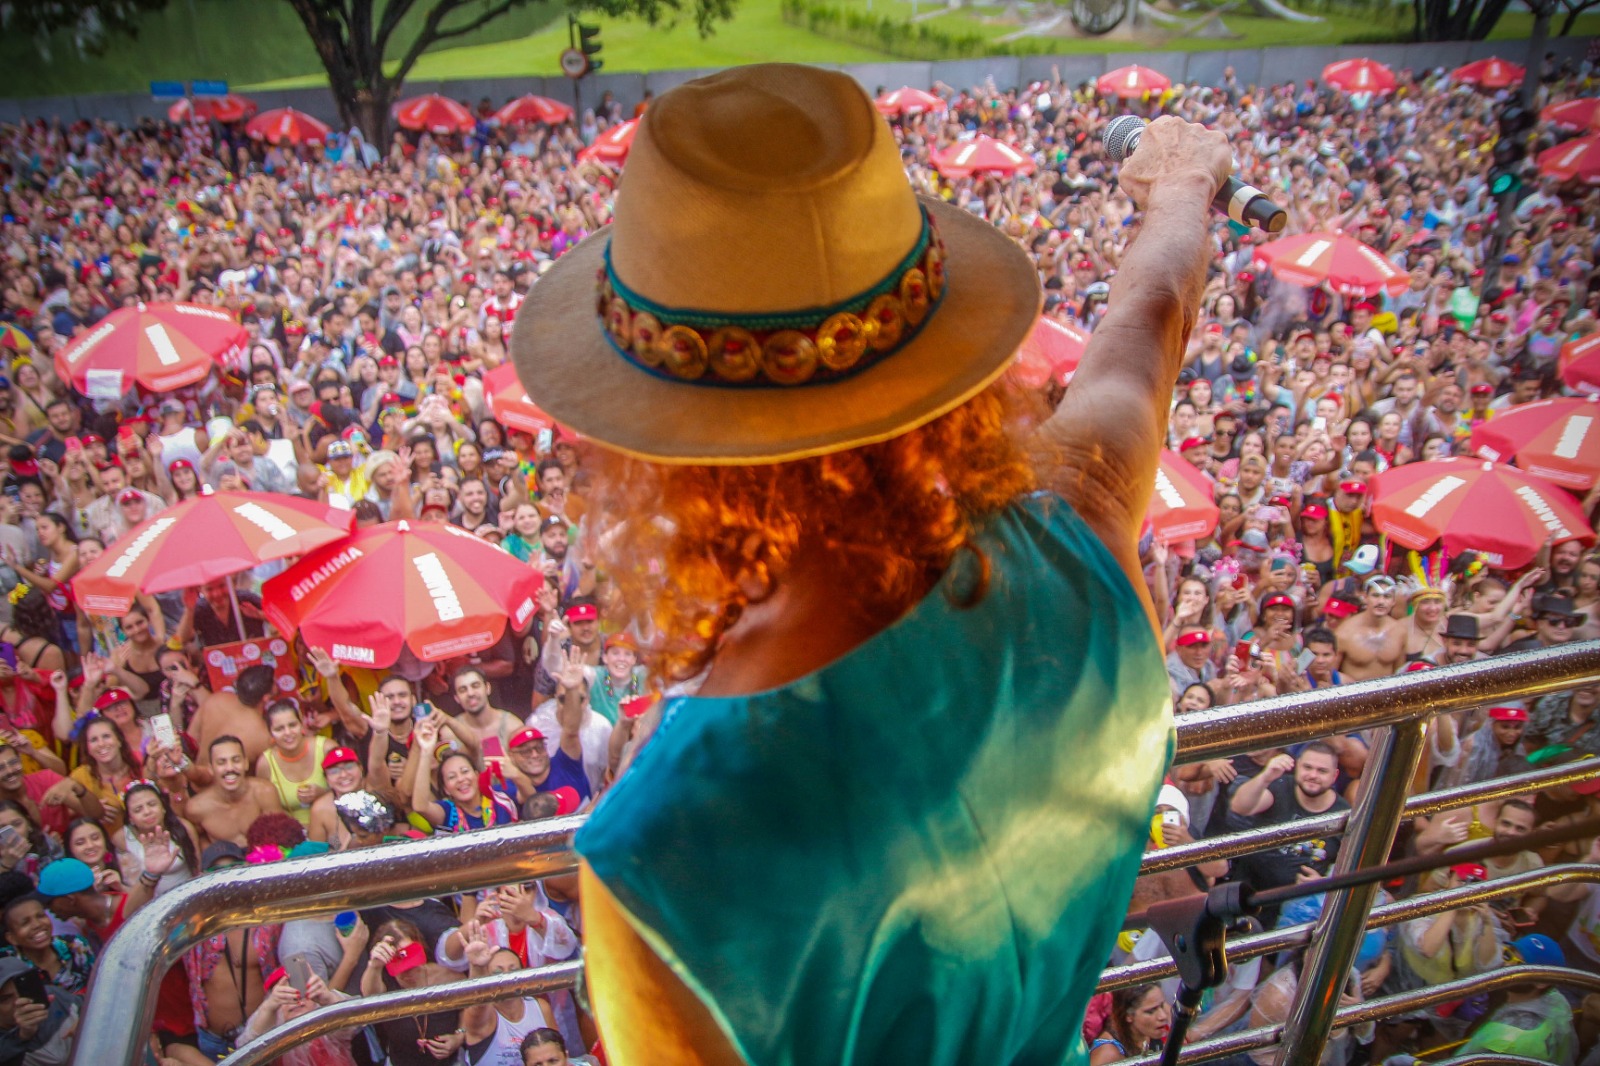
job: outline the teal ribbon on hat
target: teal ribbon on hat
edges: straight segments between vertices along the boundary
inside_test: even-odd
[[[949,282],[942,283],[936,295],[927,279],[927,255],[934,249],[943,264],[943,244],[925,207],[919,207],[922,223],[916,242],[896,266],[872,287],[831,305],[774,313],[730,313],[668,307],[637,293],[621,280],[612,264],[610,240],[605,246],[597,322],[602,336],[613,351],[639,370],[669,382],[724,388],[784,388],[833,382],[853,377],[906,347],[939,309]],[[726,329],[744,330],[761,344],[780,332],[793,331],[803,334],[812,347],[817,347],[817,333],[833,316],[847,314],[862,317],[871,304],[882,297],[891,296],[898,300],[906,275],[921,268],[929,306],[915,324],[900,306],[901,335],[894,344],[880,350],[867,343],[865,351],[846,368],[831,368],[819,359],[814,369],[801,380],[787,382],[771,379],[763,369],[744,380],[729,380],[709,368],[691,377],[642,360],[631,345],[619,345],[606,320],[611,300],[619,298],[633,317],[645,313],[657,320],[663,334],[677,326],[689,329],[706,341],[704,334]]]

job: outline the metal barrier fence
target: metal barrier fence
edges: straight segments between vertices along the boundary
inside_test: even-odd
[[[228,929],[321,915],[549,876],[572,870],[571,838],[582,819],[570,818],[484,830],[456,836],[237,870],[224,877],[201,877],[154,901],[131,919],[106,947],[90,988],[76,1061],[104,1066],[138,1062],[158,976],[197,941]],[[1600,680],[1600,642],[1589,642],[1185,715],[1177,721],[1178,763],[1222,758],[1336,733],[1393,726],[1369,757],[1365,780],[1409,781],[1420,750],[1422,720],[1436,713],[1466,709],[1502,699],[1527,699]],[[1315,928],[1295,1006],[1287,1027],[1283,1062],[1315,1061],[1332,1025],[1348,1023],[1327,976],[1346,971],[1366,923],[1372,892],[1356,889],[1330,900]],[[1403,789],[1366,789],[1348,818],[1337,873],[1386,855],[1405,802]],[[416,1011],[428,993],[446,994],[444,988],[383,996],[387,1017]],[[508,993],[465,984],[448,986],[456,1006],[491,1001]],[[1162,865],[1199,861],[1197,845],[1161,855]],[[516,975],[537,982],[553,975]]]

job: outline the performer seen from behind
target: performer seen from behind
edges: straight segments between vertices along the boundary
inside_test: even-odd
[[[1123,916],[1171,748],[1171,700],[1136,544],[1165,429],[1165,413],[1205,280],[1208,205],[1232,166],[1224,136],[1169,117],[1151,124],[1120,179],[1145,214],[1080,369],[1057,412],[1034,412],[1004,373],[1040,311],[1040,283],[1025,252],[984,220],[910,189],[889,126],[850,77],[807,67],[769,64],[727,71],[665,93],[643,116],[622,181],[613,222],[563,256],[521,307],[512,344],[521,380],[543,409],[599,446],[595,528],[621,527],[604,563],[645,632],[660,634],[655,660],[667,678],[700,683],[642,722],[630,765],[579,833],[589,983],[610,1062],[771,1066],[1083,1062],[1082,1016]]]

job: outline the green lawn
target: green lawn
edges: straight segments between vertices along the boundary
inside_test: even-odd
[[[881,61],[894,58],[871,48],[815,34],[781,20],[778,0],[740,0],[734,19],[703,40],[690,22],[656,29],[635,21],[584,16],[602,26],[606,71],[636,71],[714,67],[764,60],[837,63]],[[1193,40],[1175,36],[1148,45],[1069,36],[1039,36],[1010,43],[1009,51],[1045,54],[1067,54],[1121,50],[1205,50],[1287,45],[1330,45],[1391,29],[1402,32],[1410,26],[1402,16],[1388,26],[1363,16],[1331,15],[1321,23],[1299,23],[1229,14],[1224,22],[1244,37],[1234,40]],[[419,79],[558,75],[557,56],[567,43],[564,22],[522,39],[442,50],[422,57],[411,77]],[[996,38],[1015,31],[1018,25],[1003,18],[1003,5],[960,9],[925,20],[950,33]],[[1526,38],[1531,28],[1531,16],[1513,13],[1502,17],[1494,38]],[[910,0],[872,0],[872,13],[910,19],[914,10]],[[254,88],[295,88],[321,84],[315,75],[275,80]],[[1600,15],[1580,16],[1575,34],[1600,33]],[[837,4],[867,11],[867,0],[834,0]],[[926,13],[933,4],[921,3],[916,9]]]
[[[888,58],[882,52],[830,39],[787,24],[780,17],[778,0],[740,0],[733,20],[717,25],[714,34],[702,39],[690,18],[673,25],[650,26],[641,21],[616,19],[585,13],[584,21],[602,26],[603,60],[607,72],[717,67],[773,60],[822,63],[876,62]],[[566,24],[563,20],[541,32],[516,40],[443,50],[422,56],[410,77],[418,80],[559,75],[558,56],[568,43]],[[275,80],[251,88],[294,88],[322,84],[316,76]]]
[[[0,69],[9,73],[0,83],[0,96],[25,97],[144,91],[152,80],[224,79],[233,87],[300,75],[312,76],[311,84],[324,84],[323,70],[303,26],[286,0],[171,0],[163,10],[142,16],[138,38],[113,38],[103,56],[78,57],[65,35],[56,35],[48,61],[41,56],[30,39],[0,33]],[[519,8],[461,40],[473,45],[521,39],[558,19],[564,28],[564,5],[548,0]],[[408,42],[421,20],[415,10],[402,22],[394,40]]]
[[[62,38],[46,62],[28,41],[0,35],[0,67],[13,73],[0,86],[0,95],[29,97],[143,90],[151,80],[225,79],[235,88],[316,87],[326,80],[303,28],[285,0],[172,0],[164,10],[145,16],[138,39],[115,39],[102,57],[79,58]],[[766,60],[830,63],[873,62],[892,58],[874,48],[827,38],[782,21],[777,0],[739,0],[735,17],[702,39],[690,21],[655,28],[636,21],[593,17],[602,27],[607,72],[716,67]],[[411,76],[419,80],[557,74],[557,56],[566,43],[564,7],[555,0],[544,0],[516,10],[465,39],[465,44],[424,55]],[[1243,38],[1230,41],[1192,40],[1176,37],[1148,44],[1068,36],[1029,37],[1008,46],[1011,51],[1042,53],[1244,48],[1275,44],[1330,44],[1406,25],[1403,18],[1389,27],[1367,18],[1341,14],[1311,25],[1227,14],[1224,21]],[[996,38],[1016,30],[999,4],[942,14],[928,21],[946,32]],[[1531,27],[1530,15],[1511,13],[1501,19],[1495,38],[1526,38]],[[872,0],[872,12],[908,19],[913,9],[910,0]],[[1600,34],[1600,14],[1580,17],[1574,33]],[[395,39],[405,41],[418,16],[413,11]],[[869,0],[832,0],[865,11]]]

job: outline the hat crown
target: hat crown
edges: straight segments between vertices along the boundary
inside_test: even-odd
[[[855,81],[846,75],[799,65],[765,64],[731,70],[678,87],[647,110],[633,142],[616,207],[610,257],[618,278],[632,290],[662,307],[736,314],[787,311],[830,306],[874,287],[893,271],[919,239],[923,220],[887,124]]]

